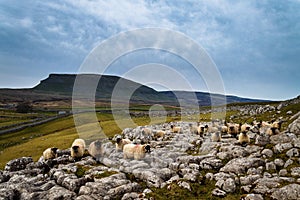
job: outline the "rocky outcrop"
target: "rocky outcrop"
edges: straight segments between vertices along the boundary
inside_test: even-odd
[[[206,187],[206,183],[210,185],[209,195],[223,197],[242,192],[241,198],[248,199],[262,199],[266,198],[279,199],[300,199],[300,172],[299,163],[300,138],[294,133],[283,133],[271,137],[264,135],[253,133],[251,144],[244,146],[239,145],[234,138],[223,136],[221,142],[211,142],[209,133],[203,137],[190,132],[189,123],[180,121],[176,125],[183,127],[183,134],[169,132],[170,124],[153,125],[149,128],[156,130],[166,130],[166,137],[156,140],[150,136],[146,137],[141,133],[142,127],[124,130],[122,137],[129,138],[135,137],[137,143],[147,138],[152,148],[143,160],[137,160],[123,159],[123,152],[116,152],[114,146],[108,141],[104,142],[105,151],[104,156],[98,163],[89,155],[76,162],[71,158],[68,151],[59,151],[59,157],[45,162],[42,158],[35,163],[30,156],[9,161],[4,170],[0,172],[0,199],[75,199],[79,200],[92,199],[149,199],[155,190],[172,190],[172,188],[179,188],[192,194],[197,192],[197,188]]]
[[[300,135],[300,116],[288,126],[288,130],[290,133],[294,133],[296,135]]]

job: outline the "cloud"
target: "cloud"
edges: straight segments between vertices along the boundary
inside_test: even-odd
[[[0,53],[2,57],[8,55],[4,61],[0,62],[0,69],[18,65],[20,60],[30,60],[24,63],[28,67],[41,68],[41,64],[53,67],[44,68],[44,74],[65,68],[75,73],[79,66],[89,52],[100,42],[120,32],[138,28],[153,27],[167,28],[173,30],[182,32],[204,47],[215,62],[222,74],[226,88],[229,93],[245,93],[239,83],[249,79],[258,83],[248,90],[254,97],[260,89],[259,84],[269,84],[278,87],[282,86],[291,87],[290,80],[300,84],[297,71],[300,60],[300,26],[299,17],[300,2],[296,0],[280,1],[247,1],[189,0],[185,1],[175,0],[160,1],[152,0],[133,1],[129,0],[124,1],[82,0],[74,1],[70,0],[20,1],[13,0],[8,2],[0,2]],[[271,97],[278,98],[279,94],[274,93],[264,96],[262,91],[259,95],[263,98]],[[295,87],[288,90],[289,96],[298,92]],[[233,83],[232,72],[237,77]],[[7,58],[14,60],[6,62]]]

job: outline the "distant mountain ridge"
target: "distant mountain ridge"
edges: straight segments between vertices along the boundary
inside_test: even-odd
[[[178,106],[180,100],[186,104],[197,103],[201,106],[207,106],[211,105],[211,96],[213,99],[214,105],[218,105],[224,103],[222,100],[225,96],[221,94],[212,94],[205,92],[177,91],[164,91],[160,92],[155,90],[152,88],[130,80],[116,76],[108,75],[102,75],[101,78],[96,88],[95,95],[95,99],[99,101],[105,101],[109,102],[116,85],[118,89],[114,94],[117,99],[124,100],[126,95],[132,93],[130,101],[137,103],[150,104],[157,103]],[[97,83],[100,77],[100,75],[92,74],[51,74],[45,79],[40,81],[38,85],[32,88],[24,89],[0,89],[0,101],[34,101],[32,102],[41,101],[67,99],[72,99],[73,88],[76,77],[79,76],[85,80],[83,86],[88,90],[91,85],[88,85]],[[226,103],[245,102],[262,102],[267,100],[254,99],[237,97],[238,96],[226,96]]]

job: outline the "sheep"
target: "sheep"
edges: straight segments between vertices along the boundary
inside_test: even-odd
[[[171,126],[171,131],[174,133],[182,133],[182,128],[178,126],[171,125],[170,128]]]
[[[99,140],[95,140],[97,141],[93,141],[89,146],[88,151],[91,156],[97,160],[95,161],[100,161],[100,159],[103,155],[104,154],[104,150],[102,144],[103,143]]]
[[[278,129],[280,131],[282,123],[282,121],[275,121],[272,123],[272,127],[274,127]]]
[[[134,158],[135,160],[139,160],[145,157],[145,153],[151,152],[150,151],[150,145],[146,144],[142,145],[136,144],[126,144],[125,146],[124,144],[123,153],[124,159],[130,158]]]
[[[239,133],[240,125],[241,124],[231,123],[227,123],[228,131],[228,135],[229,133],[232,137],[236,138]]]
[[[221,140],[221,136],[220,132],[213,132],[211,138],[212,142],[220,142]]]
[[[201,136],[203,136],[205,131],[205,126],[203,125],[199,125],[198,128],[198,134]]]
[[[268,122],[262,121],[260,121],[261,127],[268,127],[272,126],[272,124]]]
[[[154,132],[154,137],[156,141],[158,138],[164,138],[164,137],[166,133],[166,132],[162,130],[158,130]]]
[[[117,138],[116,143],[116,151],[123,151],[124,145],[132,143],[129,139],[127,139]]]
[[[223,134],[227,134],[228,132],[228,127],[226,125],[222,125],[224,126],[221,126],[221,133]]]
[[[268,129],[267,127],[266,133],[270,136],[280,134],[280,130],[279,132],[278,128],[274,127],[269,127]]]
[[[280,122],[276,121],[275,121],[271,123],[263,121],[261,121],[261,126],[259,130],[260,133],[264,133],[270,136],[275,135],[280,133],[281,123],[283,122],[279,121]]]
[[[85,146],[85,141],[82,139],[75,139],[70,149],[71,151],[71,157],[75,158],[73,159],[78,159],[82,157],[83,157],[85,150],[86,144]]]
[[[250,131],[251,127],[249,124],[245,123],[246,124],[241,125],[241,132],[244,133],[248,133],[246,132]]]
[[[254,133],[260,133],[261,123],[259,122],[253,121],[251,124],[251,126],[250,131]]]
[[[250,139],[246,132],[242,132],[239,134],[238,141],[242,146],[243,146],[249,143],[250,143]]]
[[[54,147],[50,147],[52,148],[47,148],[43,153],[44,160],[46,160],[53,159],[57,157],[57,152],[58,148]]]

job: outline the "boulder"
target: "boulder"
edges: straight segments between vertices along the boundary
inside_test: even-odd
[[[10,161],[6,164],[5,169],[7,171],[17,171],[25,169],[27,165],[28,164],[33,162],[33,159],[30,157],[23,157],[21,158],[15,159]]]
[[[285,200],[296,200],[300,199],[300,185],[298,184],[290,184],[274,191],[271,196],[272,199],[280,200],[284,199]]]
[[[265,162],[263,159],[259,158],[252,158],[248,157],[250,158],[237,158],[233,159],[226,164],[225,166],[220,169],[221,172],[225,172],[229,173],[231,172],[236,174],[237,175],[241,175],[246,173],[249,168],[257,167],[266,165],[265,164]]]

